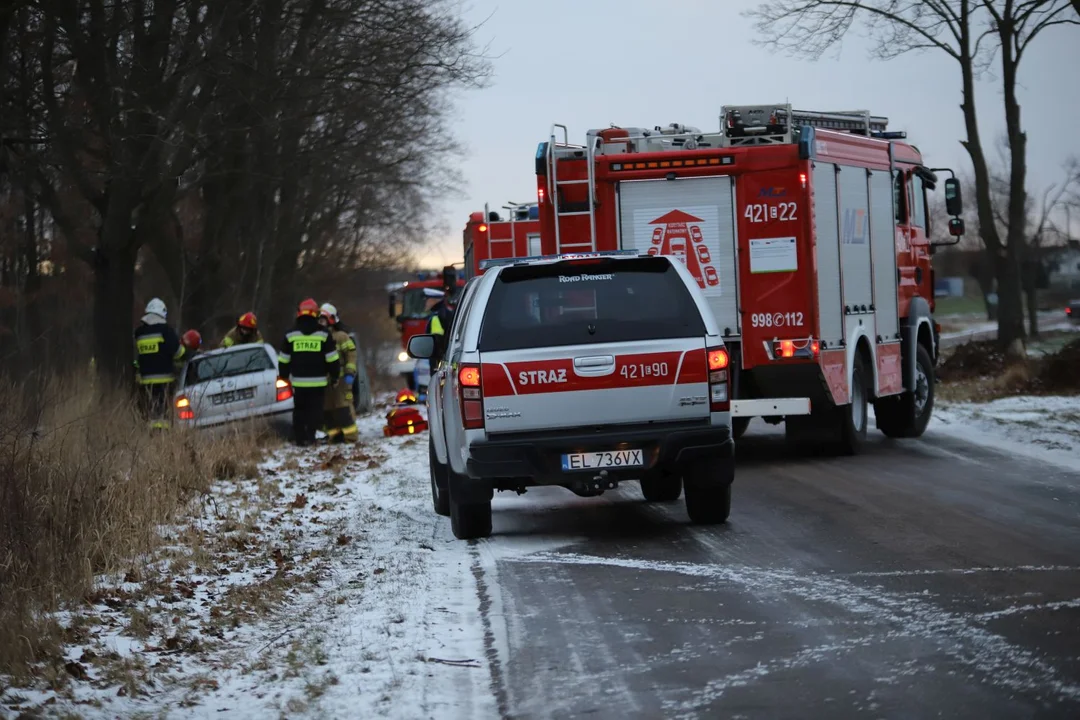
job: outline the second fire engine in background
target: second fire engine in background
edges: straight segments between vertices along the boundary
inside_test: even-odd
[[[400,338],[400,345],[394,361],[391,365],[391,374],[401,378],[408,388],[416,390],[415,374],[417,361],[404,352],[410,337],[426,332],[432,309],[443,295],[437,294],[433,297],[424,290],[444,290],[449,287],[455,295],[465,286],[465,280],[456,268],[447,265],[441,272],[433,271],[420,273],[417,279],[393,283],[387,286],[390,318],[396,320]]]

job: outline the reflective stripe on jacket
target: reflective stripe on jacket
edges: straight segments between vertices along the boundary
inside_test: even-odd
[[[297,388],[324,387],[337,379],[340,373],[340,356],[333,338],[329,333],[321,329],[315,319],[306,316],[298,319],[296,328],[286,333],[280,348],[278,358],[280,376],[291,380],[292,385]]]
[[[169,383],[176,380],[176,368],[184,358],[185,350],[174,330],[166,324],[142,324],[134,331],[135,359],[134,363],[140,385],[145,385]]]

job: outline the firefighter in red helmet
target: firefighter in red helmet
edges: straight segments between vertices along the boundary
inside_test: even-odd
[[[314,299],[307,298],[298,305],[296,325],[287,332],[280,347],[278,359],[278,373],[280,377],[291,382],[294,391],[293,425],[296,444],[303,446],[313,444],[316,437],[315,433],[322,424],[325,394],[327,387],[336,381],[340,373],[340,356],[334,340],[330,333],[319,325],[320,308]]]
[[[181,343],[187,352],[185,356],[190,357],[197,353],[200,349],[202,344],[201,334],[196,329],[190,329],[183,334],[181,338]]]
[[[225,348],[240,344],[259,343],[263,343],[264,339],[258,329],[257,316],[252,312],[247,312],[239,317],[235,327],[231,329],[224,337],[218,347]]]

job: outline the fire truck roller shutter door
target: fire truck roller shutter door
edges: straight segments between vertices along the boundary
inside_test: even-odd
[[[855,355],[858,350],[860,338],[865,338],[869,356],[864,365],[865,381],[874,392],[877,388],[875,342],[876,328],[873,298],[869,211],[868,170],[862,167],[840,166],[836,176],[839,203],[841,274],[846,346],[846,364],[849,382],[855,365]]]
[[[813,169],[813,186],[814,228],[816,248],[818,313],[820,324],[819,335],[826,348],[837,348],[844,338],[843,309],[841,289],[838,210],[835,166],[830,163],[816,163]]]
[[[710,306],[721,332],[736,335],[740,332],[736,277],[736,225],[733,183],[729,176],[716,177],[626,181],[619,184],[619,228],[621,249],[633,249],[645,252],[656,246],[662,255],[677,255],[697,281]],[[705,245],[708,262],[694,249],[699,245]],[[660,243],[654,244],[654,237],[659,235]]]
[[[870,179],[870,224],[874,288],[874,304],[876,312],[877,334],[883,342],[899,341],[897,296],[895,232],[892,183],[889,171],[872,171]]]

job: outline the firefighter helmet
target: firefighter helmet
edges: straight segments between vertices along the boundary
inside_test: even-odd
[[[312,298],[308,298],[299,303],[297,317],[308,316],[317,318],[319,315],[319,307],[316,301]]]
[[[331,324],[336,325],[338,322],[338,312],[336,307],[330,303],[324,303],[320,309],[321,315],[327,318]]]
[[[238,327],[251,329],[253,330],[257,328],[257,316],[252,312],[247,312],[240,316],[237,322]]]
[[[191,329],[184,333],[181,340],[183,346],[190,351],[198,350],[201,346],[202,342],[201,334],[197,330]]]
[[[397,394],[396,401],[397,404],[414,404],[418,403],[418,398],[415,392],[409,389],[403,389]]]
[[[164,302],[158,298],[153,298],[146,305],[144,313],[147,315],[157,315],[164,318],[167,317],[167,308]]]

